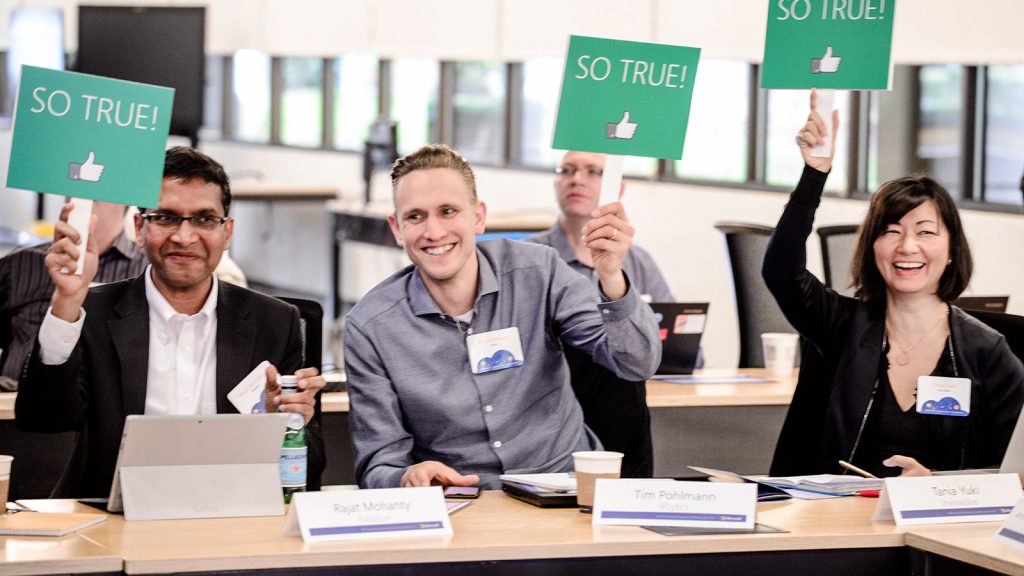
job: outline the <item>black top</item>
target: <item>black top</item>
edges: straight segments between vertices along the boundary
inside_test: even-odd
[[[966,429],[962,424],[964,417],[919,414],[914,406],[905,411],[901,410],[889,380],[887,355],[889,348],[888,343],[881,353],[878,385],[860,444],[854,456],[854,464],[880,477],[897,476],[902,472],[901,468],[883,466],[882,461],[897,454],[914,458],[927,469],[957,469],[962,468],[959,456],[966,441]],[[941,377],[958,377],[950,351],[950,340],[948,334],[944,349],[930,375]]]
[[[766,283],[788,320],[806,340],[798,383],[774,457],[770,473],[777,475],[813,474],[826,472],[841,473],[837,460],[849,460],[879,373],[885,365],[879,352],[884,336],[885,300],[869,303],[841,295],[826,287],[806,269],[806,245],[827,175],[806,166],[799,185],[791,196],[766,251],[762,272]],[[972,318],[955,306],[950,307],[949,321],[950,336],[959,376],[971,380],[971,411],[968,417],[930,418],[931,426],[944,428],[962,426],[962,444],[952,447],[931,441],[931,450],[939,456],[935,465],[927,457],[924,465],[936,468],[978,468],[999,466],[1024,401],[1024,367],[1011,351],[1002,335]],[[858,463],[866,461],[855,453]],[[808,358],[815,362],[811,369]]]

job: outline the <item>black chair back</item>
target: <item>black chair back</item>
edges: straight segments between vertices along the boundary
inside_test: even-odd
[[[1005,336],[1011,351],[1024,363],[1024,317],[1012,314],[982,310],[966,309],[964,311]]]
[[[276,298],[297,307],[300,317],[300,328],[302,332],[302,345],[303,349],[301,367],[314,367],[322,373],[322,344],[323,308],[319,302],[307,299],[280,296]],[[307,491],[319,491],[327,459],[321,424],[322,417],[320,392],[318,393],[314,410],[314,416],[307,426],[307,443],[308,447],[307,466]]]
[[[731,269],[737,313],[739,322],[740,348],[739,368],[754,368],[765,367],[760,334],[768,332],[796,332],[785,318],[764,282],[760,271],[767,244],[773,231],[772,227],[754,224],[725,222],[716,224],[715,228],[723,233]]]
[[[823,226],[816,229],[820,242],[825,285],[846,296],[854,296],[854,291],[850,286],[852,276],[850,269],[859,229],[859,225],[835,225],[833,226]]]

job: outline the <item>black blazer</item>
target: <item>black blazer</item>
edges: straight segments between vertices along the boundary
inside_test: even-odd
[[[149,341],[149,311],[143,276],[90,289],[84,305],[87,315],[81,337],[70,358],[62,365],[47,366],[39,361],[38,340],[22,379],[15,407],[17,428],[29,432],[80,431],[74,451],[51,497],[107,497],[110,488],[126,415],[144,413],[147,386]],[[301,339],[299,317],[296,308],[267,296],[221,281],[218,291],[216,349],[216,392],[218,413],[237,413],[226,394],[260,362],[269,359],[284,375],[296,371],[301,360]],[[325,461],[318,417],[307,426],[309,449],[309,487],[317,489]]]

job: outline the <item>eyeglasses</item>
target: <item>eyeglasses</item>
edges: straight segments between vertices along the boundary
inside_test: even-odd
[[[573,178],[578,172],[582,172],[587,176],[597,178],[603,175],[603,168],[592,167],[578,168],[574,166],[568,165],[555,168],[555,173],[566,178]]]
[[[205,231],[211,231],[224,224],[229,218],[205,214],[195,215],[186,217],[169,213],[148,213],[140,215],[142,219],[159,229],[167,231],[173,231],[178,230],[183,221],[189,221],[192,227],[198,230]]]

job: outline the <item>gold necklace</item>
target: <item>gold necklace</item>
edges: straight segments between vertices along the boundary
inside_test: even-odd
[[[889,339],[899,350],[894,356],[895,362],[901,366],[906,366],[909,362],[909,353],[929,336],[941,322],[945,319],[948,312],[948,308],[946,308],[943,315],[932,325],[926,333],[911,346],[907,348],[903,348],[898,342],[891,337]],[[891,334],[894,332],[887,321],[887,331]]]

